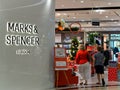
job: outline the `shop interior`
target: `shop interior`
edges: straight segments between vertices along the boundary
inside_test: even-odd
[[[58,44],[60,48],[64,48],[65,50],[66,57],[65,61],[67,66],[68,67],[62,67],[63,71],[58,69],[61,67],[57,67],[57,70],[55,68],[55,76],[56,76],[55,86],[60,88],[63,87],[68,87],[70,86],[79,87],[74,85],[78,83],[76,80],[76,77],[71,76],[72,71],[70,69],[71,67],[75,65],[75,64],[74,60],[69,62],[66,61],[67,59],[67,55],[71,54],[71,51],[72,41],[75,37],[77,39],[79,44],[84,44],[84,45],[89,43],[90,48],[92,45],[93,47],[88,49],[92,50],[91,51],[95,49],[96,48],[95,46],[99,43],[103,48],[103,50],[106,50],[106,47],[109,46],[109,49],[111,53],[111,59],[109,62],[108,68],[105,71],[105,76],[107,84],[107,86],[114,85],[120,85],[120,77],[119,59],[120,55],[118,55],[117,59],[113,51],[116,46],[120,52],[120,10],[119,12],[120,7],[118,7],[120,3],[120,1],[116,0],[105,0],[107,1],[101,0],[57,0],[56,3],[55,17],[56,21],[55,28],[55,48],[59,47],[58,46]],[[94,66],[93,68],[91,63],[91,79],[88,81],[90,82],[88,86],[89,87],[93,86],[97,86],[99,85],[95,85],[95,81],[96,75],[94,71],[93,72]],[[62,57],[54,57],[55,61],[60,61],[57,59]],[[68,79],[72,78],[73,80],[71,81]],[[62,75],[62,78],[59,77],[59,75]],[[96,39],[99,42],[97,43],[96,44]],[[111,77],[111,74],[115,74],[113,75]]]

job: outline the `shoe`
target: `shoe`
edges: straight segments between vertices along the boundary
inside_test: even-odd
[[[102,86],[104,87],[105,86],[105,82],[103,78],[102,80]]]
[[[98,81],[96,84],[100,84]]]
[[[84,85],[89,85],[86,83],[84,83]]]
[[[80,85],[83,85],[83,82],[81,82]]]
[[[87,81],[86,79],[84,85],[87,85]]]

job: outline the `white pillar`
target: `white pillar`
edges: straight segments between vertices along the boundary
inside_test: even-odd
[[[1,46],[0,51],[0,90],[50,90],[51,87],[52,89],[54,85],[53,60],[53,55],[54,39],[55,35],[54,30],[54,23],[55,19],[54,15],[55,11],[55,0],[11,0],[9,1],[5,0],[4,2],[0,1],[1,5],[0,6],[0,46]],[[21,43],[20,40],[27,37],[28,38]],[[7,28],[7,24],[8,26],[10,28]],[[8,25],[8,21],[10,25]]]

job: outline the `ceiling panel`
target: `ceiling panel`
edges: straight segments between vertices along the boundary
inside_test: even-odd
[[[114,26],[113,28],[117,27],[117,29],[113,29],[116,30],[118,30],[120,26],[120,0],[56,0],[56,11],[55,15],[56,17],[56,21],[57,23],[60,19],[64,19],[67,22],[72,23],[77,21],[77,22],[79,21],[82,27],[88,27],[92,28],[93,27],[91,23],[92,23],[92,21],[96,20],[100,21],[100,26],[98,27],[106,27],[107,25],[107,30],[109,29],[109,30],[114,30],[108,28],[108,26]]]
[[[81,8],[94,7],[107,7],[112,6],[112,7],[116,6],[120,6],[120,0],[56,0],[56,9],[65,8]]]

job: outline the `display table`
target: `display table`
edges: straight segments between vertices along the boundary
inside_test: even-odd
[[[117,65],[118,65],[116,61],[109,61],[108,74],[108,81],[118,81],[118,76],[117,78],[118,71],[117,73],[118,69]]]
[[[67,69],[69,70],[55,70],[55,87],[66,86],[67,85],[76,84],[77,86],[78,81],[78,77],[77,76],[73,76],[72,73],[72,69]]]
[[[117,81],[118,80],[117,77],[117,67],[109,67],[108,70],[108,81]]]
[[[69,85],[74,84],[78,84],[78,77],[77,76],[73,76],[72,73],[72,68],[74,65],[74,64],[72,61],[70,65],[70,62],[68,65],[66,54],[66,49],[62,47],[55,47],[54,50],[54,63],[55,77],[55,87],[57,87]]]

